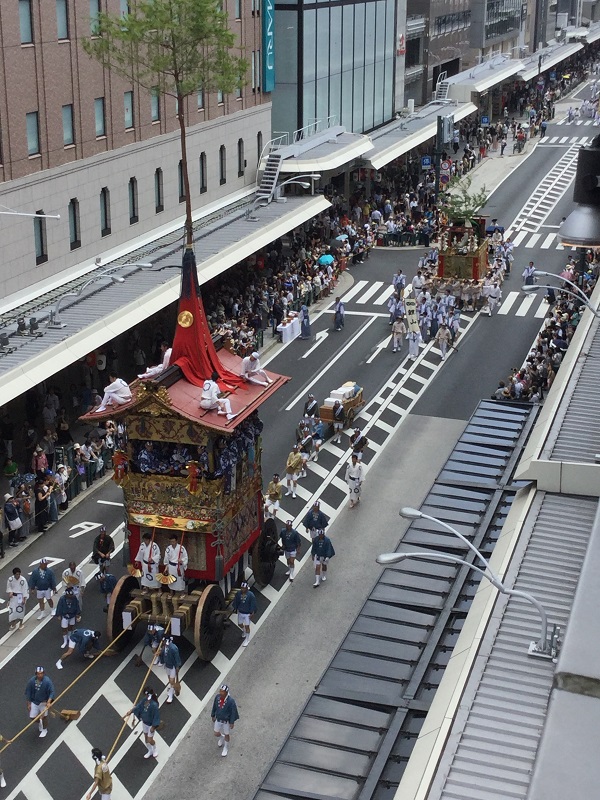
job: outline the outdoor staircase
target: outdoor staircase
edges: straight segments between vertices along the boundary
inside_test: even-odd
[[[450,85],[447,81],[442,81],[437,84],[436,88],[435,99],[438,100],[444,100],[448,99],[448,96]]]
[[[274,196],[276,188],[282,160],[282,156],[272,151],[268,156],[266,161],[265,168],[262,175],[260,183],[256,191],[256,203],[262,201],[266,204],[270,203]]]

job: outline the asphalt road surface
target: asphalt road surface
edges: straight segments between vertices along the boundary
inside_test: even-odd
[[[442,365],[437,348],[428,343],[414,364],[407,360],[406,345],[398,355],[391,350],[386,301],[393,273],[399,266],[412,278],[419,253],[416,249],[377,249],[368,261],[351,269],[352,283],[345,278],[346,322],[343,332],[333,331],[331,306],[312,317],[312,341],[295,341],[281,348],[269,359],[269,368],[293,379],[261,409],[265,424],[263,466],[265,481],[275,471],[282,473],[308,391],[320,401],[344,381],[352,380],[363,386],[366,404],[357,421],[371,442],[364,459],[369,469],[364,501],[357,512],[348,512],[343,472],[349,453],[346,445],[326,445],[317,465],[311,465],[295,501],[285,497],[281,517],[299,521],[316,496],[332,519],[330,531],[338,552],[327,587],[313,593],[310,569],[302,570],[292,588],[285,580],[285,565],[279,562],[273,585],[257,592],[259,611],[249,649],[240,650],[240,636],[233,624],[227,629],[220,653],[210,665],[199,661],[188,638],[179,640],[183,660],[181,697],[169,706],[163,706],[158,759],[144,760],[139,734],[128,729],[120,739],[113,760],[115,800],[148,797],[219,797],[234,790],[239,798],[252,793],[320,673],[329,660],[380,570],[373,563],[374,548],[393,549],[401,534],[396,508],[423,496],[480,398],[487,398],[512,368],[522,363],[547,311],[541,294],[530,299],[519,293],[522,270],[529,260],[551,272],[559,272],[570,253],[558,248],[555,235],[560,221],[572,208],[568,177],[556,178],[556,203],[548,211],[535,207],[528,231],[514,230],[518,245],[512,274],[503,286],[503,304],[495,317],[464,314],[459,345]],[[94,745],[109,750],[119,730],[122,717],[145,678],[146,669],[133,664],[142,632],[139,627],[133,640],[119,655],[99,660],[56,706],[83,711],[77,723],[51,718],[48,737],[40,740],[32,727],[1,755],[8,785],[0,797],[21,800],[78,800],[88,791],[93,764],[88,751]],[[2,710],[0,733],[10,739],[27,723],[24,688],[36,665],[44,664],[59,693],[89,664],[74,654],[60,673],[53,665],[61,653],[58,622],[51,617],[38,623],[32,600],[24,633],[5,633],[0,639]],[[86,564],[100,523],[122,541],[121,491],[110,482],[84,497],[58,524],[27,547],[10,552],[11,563],[3,562],[0,578],[4,583],[15,564],[28,573],[42,556],[51,557],[59,574],[70,560]],[[485,212],[510,227],[540,183],[582,137],[593,135],[589,126],[567,126],[558,117],[536,148],[492,195]],[[242,711],[229,758],[216,759],[204,708],[226,677]],[[104,629],[101,594],[92,578],[85,595],[83,626]],[[166,699],[164,670],[155,668],[149,680]],[[303,657],[294,650],[294,632],[301,638]],[[118,555],[112,570],[121,575],[125,570]],[[246,679],[244,663],[253,665]],[[93,564],[84,568],[91,577]]]

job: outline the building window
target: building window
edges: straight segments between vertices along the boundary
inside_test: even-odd
[[[217,93],[217,103],[221,105],[224,103],[224,94],[222,90],[218,90]]]
[[[242,4],[241,0],[235,0],[234,6],[235,8],[234,15],[235,13],[235,19],[240,20],[241,18]]]
[[[20,38],[21,44],[29,44],[33,42],[32,4],[30,0],[19,0],[19,10]]]
[[[237,99],[242,99],[242,83],[243,81],[241,76],[239,76],[238,79],[238,84],[236,87],[235,91],[235,95]]]
[[[97,35],[98,31],[98,19],[100,12],[100,0],[90,0],[90,30],[92,35]]]
[[[64,40],[69,39],[68,8],[68,0],[56,0],[57,35],[58,40]]]
[[[101,231],[101,235],[104,236],[110,235],[111,231],[110,199],[110,193],[108,187],[102,187],[100,194],[100,211]]]
[[[242,177],[244,175],[245,169],[244,144],[244,140],[240,138],[237,145],[238,165],[238,177]]]
[[[177,96],[175,99],[175,115],[178,119],[180,112],[180,104],[179,99]]]
[[[128,0],[120,0],[120,12],[122,17],[124,17],[130,14],[130,9]]]
[[[181,159],[178,163],[178,183],[179,203],[186,201],[183,169],[183,167]]]
[[[104,96],[100,98],[96,98],[94,102],[95,110],[95,123],[96,137],[102,137],[106,135],[105,114],[105,101]]]
[[[74,145],[74,131],[73,104],[62,106],[63,141],[64,146]]]
[[[260,91],[260,50],[256,50],[251,52],[251,85],[253,92]]]
[[[220,185],[226,184],[226,147],[222,144],[219,150],[219,169]]]
[[[34,234],[36,261],[36,265],[46,262],[48,260],[46,230],[46,219],[42,217],[36,217],[33,219],[34,229]],[[45,211],[41,210],[34,212],[39,215],[43,215]]]
[[[200,155],[199,164],[200,188],[200,193],[205,193],[207,190],[207,164],[206,153],[202,152]]]
[[[81,247],[80,230],[79,201],[75,198],[70,200],[68,207],[69,232],[70,236],[70,249],[73,250]]]
[[[129,205],[129,213],[130,225],[137,223],[139,219],[138,212],[138,192],[137,179],[133,177],[129,179],[128,189]]]
[[[160,121],[160,98],[159,91],[158,87],[154,87],[151,94],[151,121],[156,122]]]
[[[26,113],[27,146],[29,156],[39,154],[40,150],[39,131],[39,115],[37,111],[35,112]]]
[[[154,176],[155,207],[155,213],[161,213],[164,209],[163,180],[163,172],[161,168],[156,168]]]
[[[257,166],[260,167],[260,162],[262,154],[263,148],[263,136],[260,130],[257,134]]]
[[[124,122],[126,130],[130,129],[134,127],[133,95],[133,91],[128,91],[124,93]]]
[[[198,110],[200,110],[204,109],[204,91],[203,89],[199,89],[197,95],[197,104]]]

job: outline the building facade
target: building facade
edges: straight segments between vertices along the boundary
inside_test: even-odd
[[[314,0],[286,0],[275,4],[275,38],[277,43],[275,57],[276,85],[273,94],[273,134],[290,133],[332,116],[349,130],[358,133],[367,132],[390,120],[394,113],[396,34],[396,0],[352,0],[342,3],[337,0],[318,2]]]
[[[0,94],[0,203],[16,210],[60,215],[60,219],[2,218],[3,265],[0,271],[0,289],[4,297],[61,271],[98,256],[183,216],[183,194],[175,97],[148,92],[110,73],[86,55],[80,42],[92,33],[96,12],[125,13],[128,5],[122,0],[15,0],[0,7],[0,68],[2,79]],[[250,66],[246,86],[230,95],[200,91],[186,99],[185,117],[188,128],[188,155],[193,209],[198,209],[254,184],[259,153],[270,134],[270,95],[261,91],[262,55],[261,8],[256,4],[225,0],[230,25]]]

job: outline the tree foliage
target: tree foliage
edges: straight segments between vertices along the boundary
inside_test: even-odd
[[[184,98],[201,90],[206,91],[222,90],[225,94],[244,84],[249,65],[243,57],[219,0],[131,0],[129,13],[124,15],[101,12],[93,22],[93,36],[82,41],[85,52],[115,74],[151,92],[177,97],[184,185],[186,196],[186,243],[192,245],[191,205],[185,136]]]
[[[463,219],[472,220],[486,203],[489,195],[485,189],[485,187],[478,192],[470,193],[470,189],[472,181],[469,177],[463,179],[453,189],[452,193],[446,196],[444,204],[444,209],[449,219],[454,220]]]

